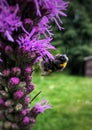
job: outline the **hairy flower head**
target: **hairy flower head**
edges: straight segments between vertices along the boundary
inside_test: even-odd
[[[10,77],[9,85],[10,87],[15,86],[16,86],[20,83],[20,79],[17,77],[12,77],[11,79]]]
[[[17,12],[19,11],[19,7],[17,3],[15,7],[13,7],[9,6],[7,2],[8,1],[2,0],[1,0],[0,5],[0,32],[4,34],[4,36],[6,36],[9,41],[13,42],[14,40],[12,36],[13,31],[17,30],[22,24],[22,23],[19,16],[17,16]]]
[[[43,113],[46,109],[50,109],[51,107],[48,103],[48,101],[43,99],[41,102],[36,104],[35,109],[37,112],[38,113]]]
[[[52,46],[50,42],[51,42],[52,38],[49,38],[49,37],[45,39],[41,39],[41,40],[35,38],[35,36],[31,41],[30,37],[27,36],[26,38],[22,37],[19,37],[19,40],[17,40],[18,44],[22,47],[26,48],[27,51],[35,52],[36,51],[39,55],[41,58],[47,55],[49,58],[53,59],[53,57],[48,50],[50,49],[54,49],[56,48]]]
[[[47,16],[52,22],[53,20],[61,31],[62,27],[59,25],[63,23],[62,22],[60,18],[60,16],[66,16],[66,14],[64,12],[66,9],[69,3],[70,2],[66,2],[63,0],[34,0],[35,6],[36,4],[37,14],[38,16],[42,16],[42,9],[43,9],[47,10],[48,14],[47,12]]]

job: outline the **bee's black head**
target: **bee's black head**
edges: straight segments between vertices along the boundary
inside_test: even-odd
[[[68,57],[64,54],[57,54],[55,57],[55,59],[61,61],[62,63],[67,62],[68,62]]]

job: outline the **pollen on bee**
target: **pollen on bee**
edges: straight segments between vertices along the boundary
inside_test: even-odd
[[[65,63],[59,65],[60,67],[64,67],[65,68],[67,64],[67,62],[63,62]]]

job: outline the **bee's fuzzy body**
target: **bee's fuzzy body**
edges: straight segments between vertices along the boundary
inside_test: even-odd
[[[45,60],[41,60],[40,62],[40,66],[42,73],[42,75],[48,75],[50,73],[57,71],[62,71],[66,66],[68,62],[68,57],[64,54],[57,54],[52,61],[51,59]]]

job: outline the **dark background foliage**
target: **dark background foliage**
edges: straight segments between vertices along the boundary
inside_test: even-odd
[[[68,56],[69,57],[69,61],[68,68],[71,74],[76,74],[83,75],[84,73],[84,57],[92,55],[92,0],[70,0],[70,4],[66,13],[67,13],[67,18],[62,19],[63,23],[64,30],[61,31],[61,33],[53,23],[54,37],[53,44],[55,45],[57,49],[57,54],[58,52],[62,53],[66,53]]]

